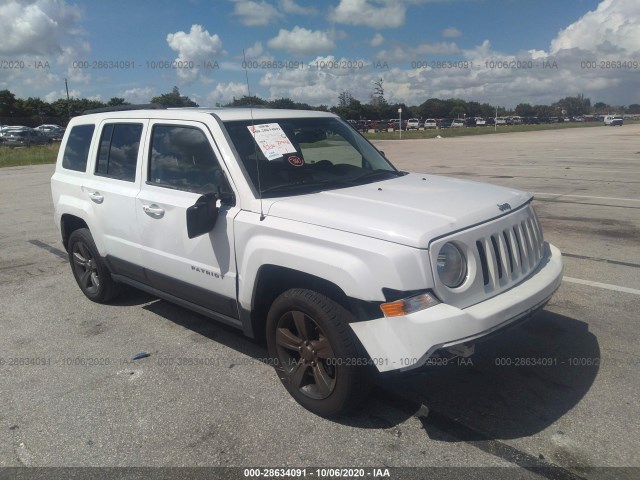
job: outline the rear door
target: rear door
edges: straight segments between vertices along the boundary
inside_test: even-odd
[[[107,261],[113,272],[141,281],[144,277],[141,263],[139,230],[137,226],[135,203],[140,186],[142,155],[141,145],[146,133],[148,120],[108,120],[100,123],[97,127],[100,141],[92,152],[93,158],[89,167],[92,174],[87,176],[81,187],[82,195],[89,199],[88,203],[97,230],[94,235],[102,240]]]
[[[206,125],[199,122],[170,120],[151,120],[144,164],[144,178],[136,202],[136,212],[146,274],[152,286],[173,296],[217,313],[218,318],[227,323],[239,326],[236,298],[236,271],[233,235],[233,220],[239,209],[232,200],[224,204],[218,200],[219,210],[217,221],[211,232],[192,239],[187,237],[186,212],[204,193],[219,192],[233,192],[226,178],[226,168],[219,160],[221,156]]]

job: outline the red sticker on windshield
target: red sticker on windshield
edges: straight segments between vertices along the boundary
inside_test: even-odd
[[[302,158],[293,155],[288,157],[288,161],[292,166],[296,167],[300,167],[304,165],[304,161]]]

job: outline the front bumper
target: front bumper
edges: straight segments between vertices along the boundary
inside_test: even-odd
[[[563,265],[560,251],[552,245],[545,243],[545,252],[537,268],[524,280],[513,288],[487,300],[464,309],[460,309],[446,304],[440,304],[409,315],[398,317],[382,318],[350,324],[353,330],[380,372],[396,370],[406,371],[421,366],[439,349],[471,341],[490,334],[530,315],[546,303],[561,284]]]

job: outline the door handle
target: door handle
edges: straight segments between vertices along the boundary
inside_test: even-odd
[[[89,192],[89,196],[91,200],[95,203],[99,204],[103,203],[104,199],[104,195],[103,197],[99,192],[95,191],[96,192]]]
[[[156,204],[152,204],[150,205],[143,205],[142,210],[148,215],[153,218],[154,218],[158,219],[163,217],[164,216],[165,210],[161,208],[157,205]]]

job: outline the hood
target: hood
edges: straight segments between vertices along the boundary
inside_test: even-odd
[[[268,215],[344,231],[418,248],[427,248],[432,239],[496,218],[520,207],[532,198],[531,194],[516,190],[482,183],[440,176],[419,174],[408,174],[403,176],[364,185],[280,199],[276,199],[267,209]],[[511,210],[505,209],[504,203],[509,203]]]

